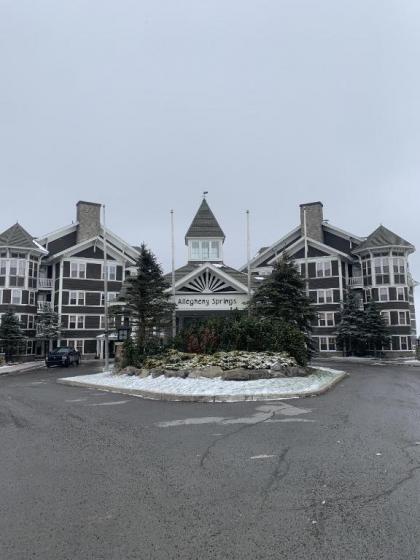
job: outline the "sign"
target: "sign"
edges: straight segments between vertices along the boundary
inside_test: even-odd
[[[216,294],[206,295],[202,294],[192,295],[187,295],[183,294],[175,296],[176,309],[184,311],[190,310],[193,311],[216,310],[225,310],[244,309],[248,300],[248,294]]]

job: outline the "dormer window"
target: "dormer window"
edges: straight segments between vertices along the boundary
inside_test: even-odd
[[[190,260],[203,261],[210,261],[221,260],[221,240],[203,240],[192,240],[189,242],[190,250]]]

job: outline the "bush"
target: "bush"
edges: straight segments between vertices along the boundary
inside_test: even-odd
[[[236,350],[240,351],[261,352],[269,351],[276,352],[286,352],[296,359],[299,365],[306,365],[308,358],[308,349],[304,335],[298,328],[279,319],[250,317],[243,315],[238,316],[210,319],[205,322],[196,323],[182,330],[174,341],[175,348],[183,352],[209,354],[221,351],[231,351]]]

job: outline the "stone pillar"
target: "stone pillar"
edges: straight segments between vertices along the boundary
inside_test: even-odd
[[[100,220],[101,204],[82,201],[77,202],[77,219],[78,223],[77,234],[77,243],[79,243],[99,235],[101,231],[101,224]]]
[[[302,237],[304,234],[304,212],[306,209],[306,227],[307,237],[311,238],[319,242],[324,243],[324,237],[322,228],[323,218],[323,204],[320,202],[314,202],[312,203],[306,203],[300,205],[300,211],[301,227]]]

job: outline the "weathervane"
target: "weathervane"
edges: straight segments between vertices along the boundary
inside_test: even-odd
[[[203,198],[206,199],[206,195],[208,194],[208,191],[204,191],[203,194]]]

